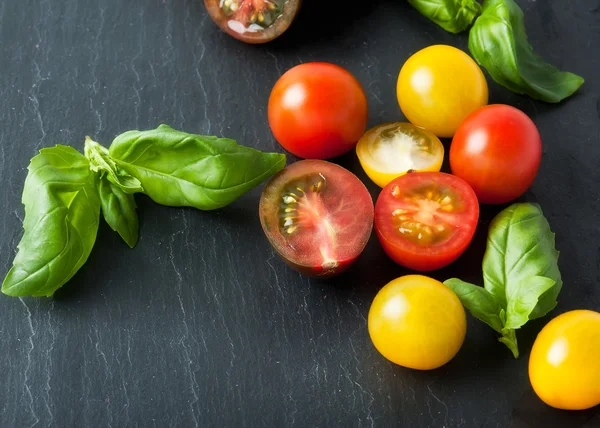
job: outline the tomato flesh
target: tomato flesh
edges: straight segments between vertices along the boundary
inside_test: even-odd
[[[291,165],[271,179],[263,191],[260,203],[260,218],[263,229],[270,242],[279,255],[294,268],[307,275],[328,277],[343,272],[353,263],[363,250],[369,238],[372,228],[374,211],[372,199],[366,188],[357,177],[342,167],[328,162],[315,160],[305,160]]]
[[[382,190],[375,208],[375,228],[380,241],[386,253],[399,264],[418,271],[429,271],[441,268],[451,263],[461,255],[472,240],[479,217],[479,208],[476,196],[468,184],[461,179],[441,172],[415,172],[404,175],[393,180]]]
[[[360,163],[367,174],[378,186],[383,187],[395,178],[411,170],[416,171],[439,171],[442,165],[444,154],[444,148],[440,140],[432,133],[408,123],[397,122],[382,124],[368,130],[359,141],[356,150]]]
[[[271,129],[276,140],[288,151],[299,157],[313,159],[327,159],[339,156],[353,149],[366,130],[368,111],[367,100],[363,88],[354,76],[346,70],[334,64],[317,62],[301,64],[285,72],[273,87],[268,104],[268,118]]]
[[[272,40],[282,34],[291,24],[300,7],[300,0],[205,0],[205,5],[212,19],[221,29],[239,40],[249,43],[264,43]]]

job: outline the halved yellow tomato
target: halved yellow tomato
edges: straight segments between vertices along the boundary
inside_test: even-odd
[[[369,129],[359,141],[356,149],[359,160],[364,170],[371,180],[381,187],[385,187],[391,180],[406,173],[410,170],[417,171],[429,171],[436,172],[440,170],[444,156],[444,148],[440,140],[432,133],[409,123],[399,122],[385,123]]]

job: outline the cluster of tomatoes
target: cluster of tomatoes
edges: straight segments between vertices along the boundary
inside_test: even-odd
[[[290,266],[309,276],[328,277],[343,272],[357,259],[370,237],[373,226],[384,250],[398,264],[417,271],[430,271],[444,267],[458,258],[471,242],[478,222],[480,203],[500,204],[518,198],[531,186],[538,171],[542,152],[540,135],[533,121],[518,109],[505,105],[488,105],[488,87],[482,71],[467,54],[451,46],[434,45],[417,52],[402,67],[396,84],[400,108],[410,122],[383,123],[367,131],[367,97],[359,82],[345,69],[329,63],[306,63],[288,70],[276,83],[270,96],[268,108],[269,124],[276,139],[285,149],[304,160],[292,164],[272,178],[263,191],[260,203],[260,217],[264,232],[276,251]],[[382,356],[402,366],[423,370],[440,367],[452,359],[462,346],[466,332],[466,315],[460,300],[450,289],[438,281],[422,275],[407,275],[391,282],[380,290],[371,306],[368,322],[370,337]],[[600,365],[581,382],[573,382],[574,376],[584,376],[582,370],[594,370],[584,363],[591,353],[583,351],[579,362],[569,347],[578,342],[582,347],[581,333],[589,328],[598,332],[593,340],[600,340],[600,314],[589,311],[575,311],[556,318],[540,334],[531,354],[530,379],[538,395],[547,403],[556,407],[576,409],[596,405],[600,400]],[[364,171],[382,190],[375,205],[364,184],[351,172],[338,165],[324,160],[352,151],[356,152]],[[439,172],[445,155],[440,138],[452,138],[449,157],[452,174]]]
[[[479,217],[479,203],[504,203],[519,197],[532,183],[537,173],[541,157],[541,140],[535,124],[521,111],[506,105],[487,105],[488,89],[484,75],[475,62],[461,50],[449,46],[435,45],[417,52],[402,66],[397,83],[397,94],[401,109],[410,122],[384,123],[366,131],[368,110],[365,92],[358,81],[347,70],[329,63],[307,63],[292,68],[277,81],[270,96],[268,109],[269,123],[275,137],[284,148],[297,156],[313,160],[298,162],[274,178],[265,190],[261,204],[261,217],[270,241],[286,260],[306,273],[322,276],[337,274],[350,265],[363,250],[374,222],[376,233],[386,253],[396,262],[408,268],[420,271],[436,270],[453,262],[464,252],[473,237]],[[351,172],[322,160],[340,156],[354,148],[367,175],[383,189],[374,208],[368,190]],[[438,137],[453,137],[450,152],[451,174],[439,172],[444,158],[444,146]]]

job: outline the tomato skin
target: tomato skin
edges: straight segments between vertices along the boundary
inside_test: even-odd
[[[500,204],[508,202],[521,196],[532,184],[539,170],[542,152],[541,137],[534,123],[525,113],[511,106],[498,104],[484,107],[474,112],[462,123],[454,137],[450,149],[450,165],[453,174],[462,178],[472,186],[481,203],[492,204]]]
[[[466,333],[466,317],[464,309],[458,297],[447,287],[437,280],[419,275],[407,275],[391,281],[378,292],[370,308],[368,319],[368,328],[371,339],[377,350],[387,359],[401,366],[421,370],[429,370],[437,368],[449,362],[458,352],[464,341]]]
[[[353,149],[366,129],[368,112],[366,95],[359,82],[346,70],[336,65],[327,63],[305,63],[288,70],[276,83],[272,90],[268,105],[268,116],[271,129],[276,139],[286,150],[299,157],[311,159],[327,159],[339,156]]]
[[[234,25],[235,20],[225,15],[222,10],[222,0],[204,0],[205,7],[211,18],[222,31],[243,42],[251,44],[258,44],[270,42],[285,32],[293,22],[300,8],[301,0],[287,0],[283,8],[282,15],[270,26],[260,31],[248,31],[241,24]]]
[[[375,230],[383,249],[390,258],[400,265],[417,271],[424,272],[440,269],[452,263],[466,250],[474,235],[479,217],[479,207],[476,196],[470,186],[460,178],[442,172],[414,172],[399,177],[393,180],[383,189],[378,198],[375,207]],[[391,212],[395,209],[395,202],[391,195],[396,186],[403,190],[412,188],[423,183],[432,183],[445,186],[451,189],[462,199],[463,209],[457,213],[458,224],[454,224],[456,237],[447,242],[432,246],[421,246],[398,237],[390,223]]]
[[[570,410],[581,410],[590,408],[600,404],[600,313],[587,310],[575,310],[560,315],[549,322],[538,335],[532,349],[529,362],[529,377],[533,388],[537,395],[548,405],[559,409]]]
[[[427,129],[439,137],[452,137],[461,123],[468,115],[488,102],[488,88],[486,80],[480,68],[471,57],[464,52],[451,46],[441,45],[434,45],[423,49],[412,55],[405,63],[400,71],[397,83],[397,95],[400,108],[409,121],[415,125]]]

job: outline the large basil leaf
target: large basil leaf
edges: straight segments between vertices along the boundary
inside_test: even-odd
[[[144,193],[160,204],[172,206],[190,206],[205,210],[217,209],[229,204],[283,168],[286,161],[285,154],[265,153],[239,145],[234,141],[229,139],[196,135],[177,131],[166,125],[161,125],[156,130],[142,131],[129,131],[117,137],[110,146],[109,153],[119,167],[139,180],[144,189]]]
[[[555,67],[545,62],[534,50],[528,41],[525,28],[523,12],[513,0],[485,0],[483,4],[483,12],[477,19],[469,34],[469,48],[476,61],[485,68],[496,82],[515,92],[528,95],[535,99],[554,103],[559,102],[573,94],[584,82],[583,78],[572,73],[560,71]]]
[[[420,13],[447,31],[453,33],[459,33],[467,29],[481,12],[481,5],[475,0],[408,0]]]
[[[73,148],[59,145],[55,147],[43,149],[31,161],[21,200],[25,207],[24,234],[18,246],[18,252],[2,286],[2,293],[13,296],[50,296],[71,278],[86,261],[95,242],[99,220],[100,203],[96,187],[96,174],[90,171],[88,160]]]
[[[483,262],[484,286],[507,311],[507,320],[515,317],[508,310],[511,305],[508,301],[531,299],[526,293],[538,293],[539,301],[528,315],[528,319],[534,319],[545,315],[557,305],[556,300],[563,284],[557,262],[559,253],[555,248],[555,237],[539,205],[528,203],[519,203],[512,205],[496,216],[490,225],[486,251]],[[539,283],[536,277],[544,277],[555,282],[547,291],[542,287],[534,286],[533,282]]]
[[[90,137],[86,137],[85,146],[85,156],[90,160],[90,167],[93,171],[98,172],[103,176],[105,175],[109,181],[119,188],[125,193],[130,194],[143,191],[140,181],[120,168],[118,166],[110,156],[108,150],[97,142],[93,141]]]
[[[562,282],[557,262],[559,253],[555,248],[555,238],[538,204],[520,203],[509,206],[495,217],[490,226],[486,251],[483,262],[484,288],[455,279],[448,280],[444,283],[455,292],[465,307],[476,317],[489,325],[503,336],[498,339],[511,350],[516,358],[519,354],[515,330],[523,326],[529,320],[544,316],[556,306],[556,299],[562,287]]]
[[[99,182],[99,193],[103,216],[110,227],[119,234],[126,243],[132,248],[137,244],[139,233],[139,226],[138,217],[136,211],[136,204],[133,195],[125,193],[121,188],[110,181],[107,176],[103,176]]]

